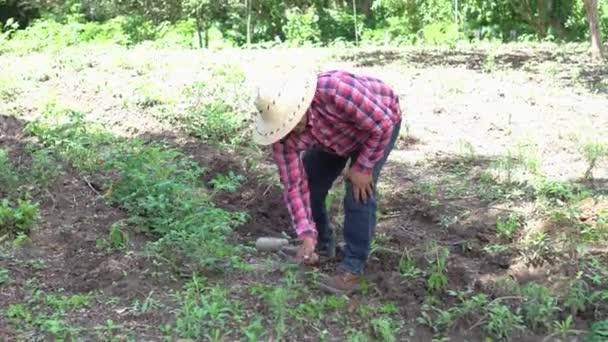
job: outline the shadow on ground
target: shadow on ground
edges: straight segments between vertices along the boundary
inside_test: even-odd
[[[442,66],[449,67],[461,67],[482,72],[491,72],[498,69],[524,70],[532,74],[546,76],[547,71],[539,66],[546,63],[555,63],[557,78],[566,84],[582,84],[591,91],[603,94],[608,94],[608,63],[591,63],[587,56],[582,56],[580,52],[573,52],[565,50],[521,49],[514,49],[510,51],[500,51],[493,53],[480,49],[476,50],[440,49],[390,49],[360,50],[350,51],[341,55],[341,60],[354,63],[355,67],[368,67],[383,66],[395,63],[418,67],[427,68]]]

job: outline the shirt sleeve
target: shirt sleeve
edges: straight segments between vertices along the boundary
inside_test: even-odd
[[[300,239],[310,236],[317,240],[317,232],[312,215],[310,201],[310,192],[307,178],[304,166],[297,149],[286,143],[278,142],[273,145],[273,157],[278,167],[280,180],[284,188],[284,192],[283,196],[297,234]]]
[[[369,90],[356,80],[352,80],[352,85],[342,80],[337,83],[335,89],[334,104],[338,110],[345,113],[347,117],[354,121],[358,128],[369,133],[369,137],[365,142],[361,151],[357,159],[353,164],[353,168],[365,174],[371,174],[374,166],[378,160],[382,158],[386,147],[390,141],[393,129],[393,123],[390,116],[390,109],[377,97],[372,94]]]

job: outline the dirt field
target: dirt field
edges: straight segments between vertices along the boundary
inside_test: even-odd
[[[608,153],[597,159],[591,178],[583,179],[590,163],[583,152],[588,145],[608,146],[608,65],[591,65],[576,47],[518,47],[477,50],[267,50],[243,52],[156,51],[147,49],[81,48],[48,55],[0,56],[0,63],[11,79],[0,107],[0,148],[8,151],[13,168],[27,170],[32,162],[30,142],[39,144],[24,126],[41,115],[50,102],[83,112],[86,120],[100,123],[117,137],[165,144],[177,148],[207,170],[201,178],[212,192],[214,177],[231,173],[244,176],[237,191],[213,191],[213,201],[220,208],[248,213],[248,220],[229,233],[229,244],[252,246],[257,236],[293,235],[276,173],[267,151],[235,143],[219,146],[205,137],[189,135],[178,123],[188,110],[204,99],[184,95],[183,88],[197,83],[211,88],[240,69],[246,74],[267,65],[303,62],[320,69],[341,68],[377,76],[392,84],[402,98],[405,131],[382,176],[378,234],[367,270],[368,291],[350,298],[327,299],[313,284],[317,272],[331,272],[340,259],[326,263],[318,270],[299,272],[281,264],[276,256],[260,254],[249,248],[241,253],[245,268],[229,273],[160,257],[146,247],[155,236],[130,224],[127,249],[107,253],[98,243],[108,237],[113,224],[129,217],[125,209],[107,202],[107,189],[94,173],[83,173],[67,160],[56,158],[61,170],[47,188],[23,185],[16,193],[28,192],[39,205],[40,218],[26,242],[16,247],[11,238],[1,238],[0,270],[6,270],[6,281],[0,281],[0,339],[31,341],[54,337],[81,340],[273,340],[375,340],[424,341],[450,336],[450,341],[479,341],[488,336],[518,341],[581,340],[595,322],[608,320],[608,296],[602,290],[608,282],[606,233],[608,229]],[[203,277],[206,290],[199,299],[209,316],[192,314],[183,296],[193,284],[193,273]],[[220,91],[226,104],[248,111],[245,89],[227,84]],[[331,193],[331,207],[340,241],[340,186]],[[572,305],[576,279],[585,279],[582,305]],[[444,274],[447,284],[434,292],[428,276]],[[212,322],[191,335],[193,323],[183,317],[195,317]],[[504,227],[518,227],[512,234],[500,235]],[[210,70],[219,69],[223,78],[218,81]],[[441,267],[442,253],[447,253],[445,269]],[[9,191],[0,189],[1,196],[9,198]]]

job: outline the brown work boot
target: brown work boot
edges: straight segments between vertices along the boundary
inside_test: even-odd
[[[349,272],[344,271],[340,271],[334,277],[323,276],[320,281],[319,286],[321,289],[327,292],[339,295],[343,294],[348,295],[359,290],[360,288],[360,276]]]

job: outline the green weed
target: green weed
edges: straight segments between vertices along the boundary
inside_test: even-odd
[[[395,321],[388,317],[381,317],[372,319],[371,323],[373,330],[380,340],[387,342],[392,342],[396,341],[396,336],[395,336],[398,332],[399,328]]]
[[[353,330],[348,333],[347,341],[352,342],[367,342],[371,340],[369,336],[366,334],[358,330]]]
[[[249,342],[256,342],[260,340],[265,334],[265,329],[262,322],[264,318],[258,317],[252,321],[247,327],[243,328],[243,333]]]
[[[524,242],[524,246],[522,247],[520,252],[525,263],[530,265],[539,266],[547,261],[551,261],[555,258],[556,252],[550,237],[545,232],[538,232],[533,234]]]
[[[120,221],[115,223],[111,226],[108,238],[97,241],[97,247],[104,250],[108,252],[125,249],[128,245],[129,239],[127,232],[125,230],[125,226],[124,221]]]
[[[493,301],[488,308],[488,317],[484,325],[484,330],[496,338],[508,340],[515,331],[522,329],[523,325],[523,320],[521,316],[514,314],[508,306]]]
[[[242,183],[245,179],[245,177],[241,175],[236,175],[231,171],[226,175],[218,174],[209,182],[213,187],[213,189],[217,191],[221,191],[234,192],[238,190]]]
[[[27,124],[25,128],[26,132],[37,137],[44,146],[58,153],[58,155],[69,162],[78,170],[85,172],[99,171],[103,169],[103,156],[106,151],[113,151],[120,148],[119,140],[104,131],[100,125],[85,122],[83,113],[59,107],[53,103],[49,103],[42,117]]]
[[[496,227],[498,235],[510,240],[513,236],[520,228],[520,219],[518,215],[512,213],[507,216],[498,216]]]
[[[8,307],[5,315],[10,323],[22,330],[37,330],[44,333],[48,337],[53,337],[53,340],[70,340],[77,336],[78,330],[70,326],[65,322],[64,317],[67,313],[83,308],[88,307],[92,304],[92,296],[84,295],[79,295],[69,296],[52,294],[47,296],[39,290],[35,290],[32,296],[26,304],[13,304]]]
[[[605,321],[600,321],[593,323],[589,332],[585,337],[584,342],[599,342],[608,340],[608,320],[603,320]]]
[[[16,205],[12,203],[6,198],[0,202],[0,233],[5,234],[16,235],[20,233],[27,235],[39,219],[39,207],[37,203],[33,203],[29,200],[18,199]]]
[[[433,329],[434,333],[440,333],[449,331],[458,321],[469,320],[478,316],[484,311],[489,301],[487,295],[483,294],[474,295],[469,298],[466,294],[449,291],[451,295],[458,297],[460,303],[448,309],[444,310],[431,305],[427,303],[423,304],[420,317],[418,318],[418,322],[426,325]]]
[[[46,295],[46,304],[51,308],[56,311],[63,313],[67,311],[70,311],[91,306],[93,301],[94,296],[88,295],[74,295],[70,296],[62,295]]]
[[[179,306],[176,314],[175,331],[180,338],[201,339],[211,339],[219,337],[226,329],[229,320],[238,313],[238,307],[228,298],[228,294],[225,288],[206,286],[204,280],[194,275],[191,280],[185,285],[183,290],[176,295]]]
[[[427,289],[431,292],[437,292],[446,289],[448,285],[447,268],[447,263],[449,255],[449,250],[445,247],[439,245],[435,242],[432,242],[426,252],[425,257],[430,266],[429,268],[427,282]]]
[[[542,179],[539,181],[535,182],[534,186],[537,199],[544,201],[552,205],[561,205],[581,200],[590,196],[590,192],[581,186],[576,184],[555,182]]]
[[[9,283],[10,281],[10,274],[9,270],[2,268],[0,268],[0,287],[5,285]]]
[[[577,313],[584,311],[588,302],[588,285],[584,280],[580,279],[576,279],[571,285],[568,290],[565,299],[564,304],[565,308],[569,309],[571,315],[576,316]]]
[[[110,341],[115,341],[115,335],[116,331],[121,329],[123,327],[119,325],[117,325],[110,319],[108,319],[105,323],[105,325],[98,325],[97,327],[98,331],[97,332],[97,336],[101,339],[99,340]]]
[[[415,278],[422,274],[422,271],[417,267],[415,259],[412,257],[406,249],[402,255],[399,261],[399,271],[402,276]]]
[[[0,188],[7,192],[12,191],[17,187],[19,181],[18,177],[10,160],[9,151],[0,147]]]
[[[149,83],[145,83],[140,86],[136,88],[136,102],[139,107],[143,109],[149,108],[161,105],[166,103],[167,101],[160,90]]]
[[[32,151],[32,164],[28,171],[28,177],[32,183],[36,184],[40,187],[45,188],[51,185],[63,170],[60,164],[55,158],[53,154],[47,149],[40,149]]]
[[[347,305],[346,299],[333,296],[330,297],[324,297],[320,299],[312,298],[306,302],[298,305],[294,313],[298,319],[301,319],[307,321],[318,321],[322,319],[330,311],[334,311],[344,309]]]
[[[526,322],[534,329],[543,328],[547,330],[551,329],[551,324],[560,310],[557,304],[556,298],[551,295],[546,287],[533,283],[531,283],[522,289],[522,293],[524,297],[524,302],[522,306],[523,316]]]
[[[572,315],[569,315],[565,320],[561,321],[557,321],[553,323],[553,334],[562,338],[562,339],[566,339],[572,328],[573,324],[573,320]]]
[[[137,316],[143,315],[151,311],[161,307],[162,305],[160,301],[152,297],[154,291],[151,291],[141,303],[139,299],[136,299],[131,306],[131,311]]]
[[[56,106],[50,106],[45,119],[33,122],[27,130],[39,138],[42,144],[55,151],[82,172],[106,171],[117,176],[106,179],[104,186],[107,190],[104,194],[109,203],[127,211],[130,216],[127,222],[147,229],[158,238],[150,247],[171,260],[184,256],[202,265],[224,269],[226,265],[217,262],[238,262],[238,254],[233,246],[225,242],[226,234],[235,226],[243,223],[248,218],[242,213],[231,213],[215,207],[200,178],[204,170],[192,158],[184,156],[181,151],[158,144],[146,144],[140,140],[119,139],[83,120],[82,114],[68,110],[58,110]],[[122,235],[114,230],[117,240]]]
[[[484,251],[490,255],[493,256],[499,255],[509,250],[509,246],[505,245],[492,244],[484,247]]]
[[[588,163],[588,167],[584,175],[584,179],[591,179],[593,170],[597,165],[601,158],[608,157],[608,144],[594,143],[589,143],[583,146],[583,154],[585,158]]]

